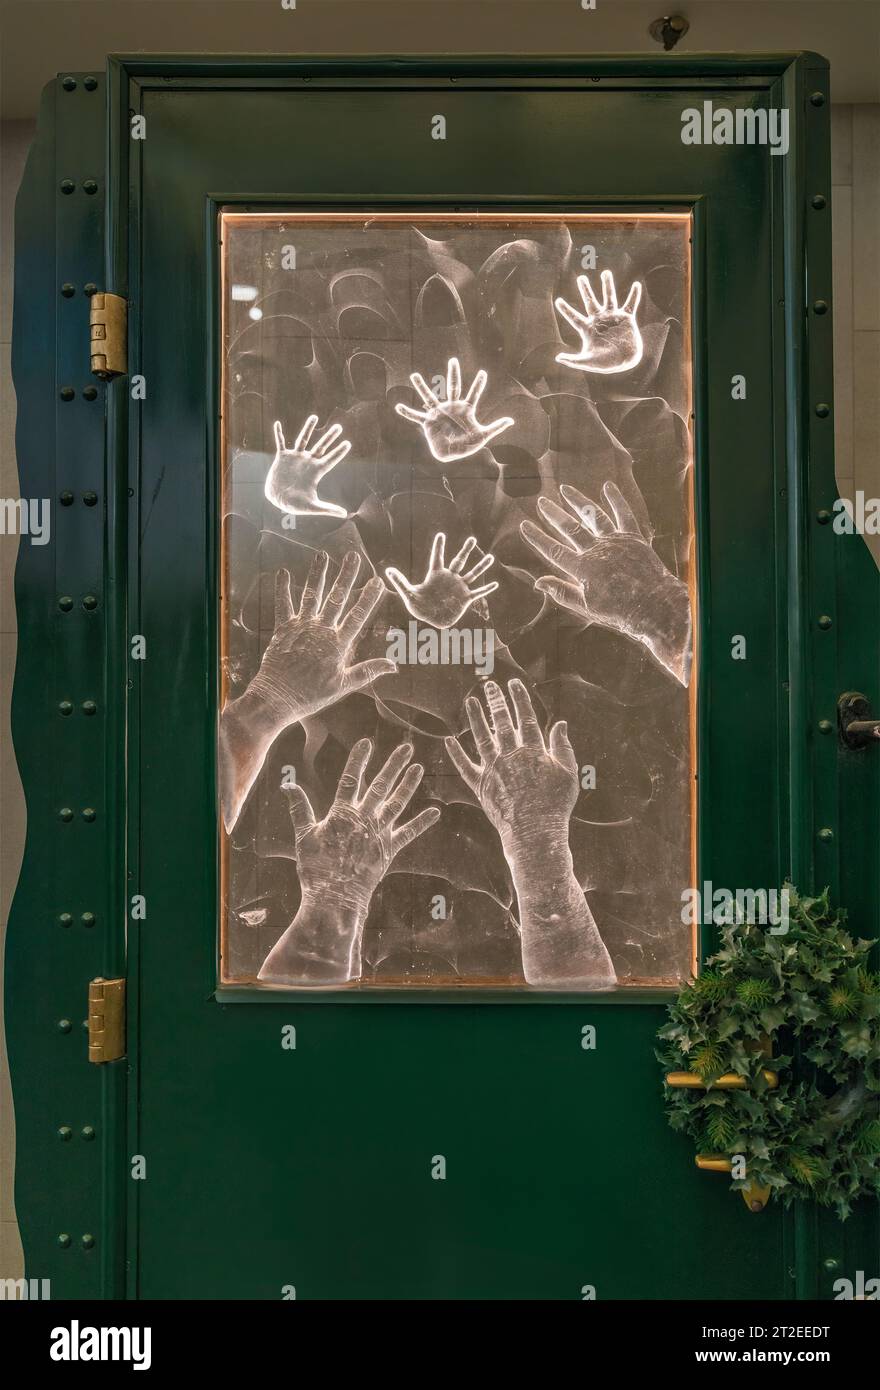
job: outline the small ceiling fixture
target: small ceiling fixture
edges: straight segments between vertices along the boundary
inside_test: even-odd
[[[663,16],[652,22],[649,27],[649,34],[656,41],[663,44],[664,49],[668,51],[672,49],[689,29],[689,21],[682,15],[677,14]]]

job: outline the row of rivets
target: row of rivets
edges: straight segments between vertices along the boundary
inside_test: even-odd
[[[81,703],[81,712],[88,717],[92,716],[96,713],[97,707],[96,702],[92,700],[87,700]],[[63,700],[58,704],[59,713],[66,717],[72,714],[74,707],[72,702],[68,700]]]
[[[72,506],[75,500],[75,495],[72,491],[66,490],[59,493],[59,501],[64,506]],[[82,500],[85,505],[90,507],[96,505],[98,499],[97,494],[93,491],[88,491],[82,494]]]
[[[76,286],[70,282],[64,282],[60,288],[61,295],[66,298],[70,298],[74,296],[76,292]],[[97,285],[93,282],[87,282],[83,287],[83,292],[87,297],[91,297],[97,293]]]
[[[87,928],[94,927],[96,919],[92,912],[86,911],[81,914],[80,921]],[[64,928],[69,928],[73,922],[73,917],[71,913],[67,912],[62,912],[59,916],[59,924]]]
[[[60,399],[65,402],[69,402],[75,399],[76,395],[76,391],[74,387],[68,385],[61,388],[59,392]],[[92,401],[96,400],[98,396],[98,390],[95,386],[89,385],[82,389],[82,396],[85,400]]]
[[[95,1244],[95,1239],[93,1235],[87,1233],[82,1235],[81,1240],[81,1244],[83,1248],[89,1250],[93,1248]],[[70,1248],[72,1237],[66,1233],[58,1234],[57,1241],[58,1245],[64,1248]]]
[[[75,604],[72,596],[64,595],[58,599],[58,606],[61,611],[66,612],[70,612]],[[86,594],[82,600],[82,607],[88,611],[94,611],[98,605],[97,597],[91,594]]]
[[[74,811],[68,807],[63,807],[58,811],[58,816],[61,821],[65,823],[70,823],[74,818]],[[91,807],[85,807],[80,813],[83,820],[90,823],[95,822],[97,812]]]
[[[63,1125],[58,1128],[57,1134],[59,1139],[64,1142],[70,1141],[74,1135],[71,1126]],[[95,1131],[93,1127],[87,1125],[82,1128],[80,1132],[80,1137],[86,1141],[92,1141],[95,1137]]]
[[[62,88],[67,92],[71,92],[77,89],[77,80],[71,76],[65,76],[62,80]],[[91,92],[97,89],[98,85],[98,81],[94,76],[88,75],[83,80],[83,86],[85,90]]]
[[[92,178],[88,178],[82,182],[81,186],[83,191],[89,195],[95,195],[98,191],[98,184],[96,180]],[[70,195],[74,193],[76,189],[76,182],[67,178],[61,181],[59,185],[60,191],[65,195]]]

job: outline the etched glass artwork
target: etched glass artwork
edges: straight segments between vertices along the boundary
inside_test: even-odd
[[[220,218],[222,295],[221,564],[218,777],[221,876],[220,983],[303,989],[455,987],[582,991],[675,983],[692,969],[693,934],[683,907],[695,877],[695,577],[691,421],[690,216],[673,214],[224,213]]]

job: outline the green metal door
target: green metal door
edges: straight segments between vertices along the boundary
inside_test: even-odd
[[[86,1085],[104,1126],[82,1218],[101,1229],[102,1264],[77,1249],[65,1266],[26,1175],[18,1183],[29,1257],[71,1291],[138,1298],[767,1299],[830,1296],[831,1260],[856,1265],[872,1234],[864,1212],[844,1228],[815,1210],[750,1212],[722,1178],[696,1171],[688,1147],[666,1127],[654,1042],[670,986],[661,969],[633,968],[622,933],[615,988],[550,988],[488,975],[471,988],[390,969],[321,990],[229,969],[221,929],[234,862],[219,821],[217,729],[230,669],[228,510],[224,466],[241,389],[272,374],[258,347],[231,358],[225,232],[260,217],[297,240],[308,216],[349,215],[348,228],[394,214],[428,240],[432,219],[462,219],[475,238],[492,216],[516,224],[530,245],[543,245],[533,227],[602,217],[631,226],[661,215],[686,226],[687,293],[680,348],[693,395],[676,428],[693,443],[693,608],[698,620],[690,748],[696,883],[777,887],[787,875],[809,888],[829,883],[873,935],[879,882],[863,851],[878,815],[876,767],[846,757],[816,732],[844,688],[878,693],[853,602],[876,614],[877,578],[859,538],[836,537],[816,516],[833,503],[830,317],[809,307],[830,297],[828,72],[820,57],[504,62],[115,59],[109,70],[105,272],[95,263],[95,283],[129,299],[129,375],[107,385],[106,543],[100,575],[80,583],[72,548],[70,592],[104,584],[108,801],[97,808],[108,890],[100,958],[73,956],[64,993],[96,973],[127,975],[127,1058],[98,1069],[72,1057],[70,1086]],[[682,113],[708,102],[734,111],[787,110],[791,149],[684,142]],[[620,374],[604,394],[603,428],[637,465],[663,458],[662,420]],[[511,426],[507,497],[531,518],[544,480],[516,457]],[[240,292],[265,343],[296,306],[273,310],[259,280]],[[634,756],[610,719],[591,745],[615,778]],[[281,360],[303,381],[330,341],[305,354],[292,332]],[[377,707],[349,694],[349,728],[374,736]],[[397,909],[393,895],[374,899],[368,926],[378,941]],[[452,502],[463,513],[486,479],[462,468]],[[600,932],[618,908],[595,882],[587,896]],[[256,526],[261,584],[276,566],[277,544]],[[12,962],[28,959],[21,919],[36,880],[24,878]],[[20,1107],[24,1146],[38,1150],[44,1120]],[[291,535],[318,548],[327,530],[297,515]],[[425,778],[434,790],[456,770],[438,753]],[[425,902],[444,897],[446,879],[427,863]],[[269,872],[293,875],[295,855],[268,850]],[[79,110],[60,85],[46,98],[60,114]],[[12,998],[13,1038],[22,1049],[29,1024]],[[17,684],[23,762],[25,695],[34,659]],[[659,481],[647,504],[656,513],[674,484]],[[857,829],[848,803],[851,784],[863,799]],[[407,532],[414,575],[426,558]],[[528,668],[528,633],[514,655]],[[396,474],[388,492],[414,486]],[[377,471],[364,495],[382,492]]]

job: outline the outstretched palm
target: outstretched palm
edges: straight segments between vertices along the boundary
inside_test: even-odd
[[[412,584],[402,572],[395,568],[387,568],[384,573],[403,601],[409,613],[418,620],[437,628],[448,628],[458,622],[473,602],[489,594],[499,587],[497,582],[490,582],[474,588],[469,587],[494,563],[494,555],[487,554],[465,573],[466,563],[476,543],[476,537],[468,537],[448,566],[445,565],[445,533],[436,533],[425,578],[420,584]]]
[[[476,409],[487,382],[487,372],[478,370],[466,395],[462,396],[460,361],[454,357],[448,361],[446,400],[439,398],[428,386],[421,374],[415,372],[409,376],[425,407],[424,412],[403,404],[397,404],[395,409],[403,418],[420,425],[433,456],[439,462],[460,460],[478,452],[514,422],[512,417],[502,417],[486,425],[480,424],[476,417]]]
[[[643,354],[643,342],[635,317],[642,290],[641,282],[634,282],[623,307],[619,309],[613,274],[606,270],[601,273],[603,296],[601,302],[593,291],[587,276],[578,276],[577,283],[586,313],[579,310],[560,297],[555,300],[556,310],[580,334],[581,342],[578,352],[565,352],[557,355],[556,361],[578,370],[607,374],[625,371],[637,365]]]
[[[349,441],[337,442],[343,432],[339,424],[329,427],[310,448],[309,442],[318,422],[318,415],[309,415],[291,450],[286,447],[281,422],[274,422],[276,454],[266,479],[264,490],[266,498],[285,513],[300,515],[322,515],[344,518],[348,515],[343,507],[320,498],[317,494],[317,485],[324,476],[346,457],[352,447]]]

